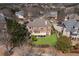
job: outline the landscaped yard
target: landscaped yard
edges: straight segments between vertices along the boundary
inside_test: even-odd
[[[32,42],[36,45],[51,45],[52,46],[56,44],[57,39],[57,35],[55,33],[53,34],[50,36],[49,36],[42,38],[38,38],[37,41]]]

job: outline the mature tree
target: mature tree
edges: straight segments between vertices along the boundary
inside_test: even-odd
[[[70,51],[71,47],[71,41],[68,37],[64,36],[61,36],[58,40],[56,46],[56,48],[64,52],[66,52]]]
[[[23,24],[23,25],[18,23],[16,20],[12,19],[6,19],[7,26],[7,30],[10,35],[11,35],[11,39],[9,41],[12,46],[11,50],[10,51],[15,47],[22,45],[24,42],[27,42],[28,38],[29,40],[30,34],[28,31],[29,30],[25,28],[27,27]]]

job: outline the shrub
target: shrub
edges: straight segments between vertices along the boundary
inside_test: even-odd
[[[33,34],[32,37],[31,35],[32,41],[37,41],[37,39]]]

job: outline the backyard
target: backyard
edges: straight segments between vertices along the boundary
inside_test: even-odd
[[[54,46],[56,44],[57,40],[57,35],[55,33],[51,35],[43,38],[38,38],[37,41],[32,42],[36,45],[47,45]]]

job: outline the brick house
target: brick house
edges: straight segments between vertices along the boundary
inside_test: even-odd
[[[35,20],[27,24],[27,27],[28,29],[31,33],[31,35],[40,36],[52,35],[51,34],[51,25],[49,21],[44,19],[35,19]]]

